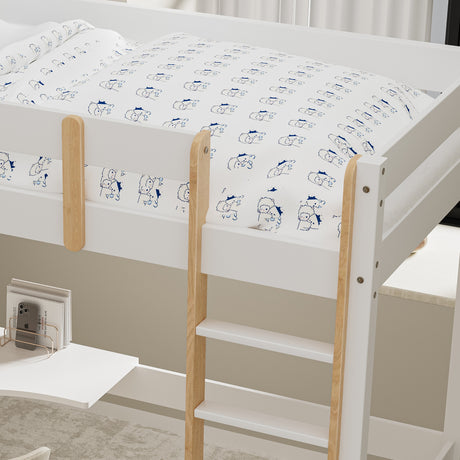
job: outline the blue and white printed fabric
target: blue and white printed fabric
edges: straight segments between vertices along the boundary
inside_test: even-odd
[[[146,44],[134,44],[112,31],[96,29],[83,21],[69,21],[63,24],[45,24],[42,32],[0,50],[0,100],[67,110],[72,113],[142,124],[197,131],[207,129],[211,131],[211,194],[208,222],[248,227],[304,238],[317,245],[339,236],[343,179],[347,161],[356,154],[379,155],[383,145],[414,120],[433,101],[428,96],[400,82],[357,70],[243,44],[211,41],[180,33],[167,36]],[[168,180],[159,170],[138,174],[112,169],[108,166],[103,169],[87,166],[87,199],[142,210],[156,214],[186,218],[188,210],[188,184]],[[19,187],[60,193],[62,188],[59,162],[50,160],[45,152],[37,152],[37,159],[15,152],[0,152],[0,184],[10,183]],[[128,156],[135,157],[135,142]]]

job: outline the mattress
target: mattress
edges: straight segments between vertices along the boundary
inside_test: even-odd
[[[15,39],[6,40],[7,27],[0,22],[4,46],[0,49],[0,101],[54,108],[76,114],[193,131],[208,129],[211,133],[210,207],[206,221],[281,233],[320,245],[326,241],[339,241],[343,179],[347,162],[356,154],[379,155],[383,145],[416,120],[432,103],[432,99],[422,92],[403,83],[362,71],[238,43],[216,42],[180,33],[169,35],[148,43],[133,43],[113,31],[94,28],[82,20],[72,20],[61,24],[49,23],[28,30],[10,27]],[[132,172],[86,165],[86,200],[138,210],[160,216],[170,216],[187,219],[189,184],[170,180],[159,171]],[[51,152],[37,152],[37,157],[0,150],[0,185],[51,193],[62,193],[61,163],[48,157]],[[398,198],[387,202],[392,224],[405,213],[409,201]],[[413,176],[408,193],[418,197],[426,187],[426,169],[421,169],[422,181]],[[433,162],[430,173],[446,164],[445,160]],[[132,150],[125,155],[135,158],[135,139]],[[161,154],[152,148],[152,155]]]

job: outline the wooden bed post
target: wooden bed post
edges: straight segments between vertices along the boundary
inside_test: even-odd
[[[68,116],[62,120],[62,156],[63,178],[63,224],[64,244],[67,249],[75,252],[81,250],[85,245],[85,199],[84,152],[84,123],[81,117],[75,116]]]
[[[345,350],[347,330],[348,307],[353,228],[355,197],[357,162],[361,155],[356,155],[349,162],[345,173],[342,208],[338,280],[334,347],[333,368],[329,431],[328,460],[339,460],[341,426],[342,404],[345,359]]]
[[[196,336],[196,326],[207,317],[207,276],[201,272],[202,228],[205,221],[209,203],[210,140],[210,131],[201,131],[196,135],[192,144],[190,155],[190,179],[188,261],[187,332],[186,388],[185,431],[185,460],[201,460],[203,456],[204,434],[204,421],[194,417],[195,408],[204,401],[205,393],[205,379],[206,337]]]

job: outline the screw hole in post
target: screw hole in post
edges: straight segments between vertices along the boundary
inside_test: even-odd
[[[377,296],[377,292],[374,292],[373,296],[374,300]]]
[[[382,201],[381,199],[379,204],[381,208],[383,205],[383,200]]]
[[[370,189],[368,186],[364,186],[363,188],[363,192],[365,193],[369,193]]]
[[[385,168],[382,168],[382,175],[386,174],[385,173]]]
[[[379,261],[376,261],[375,267],[378,268],[379,266]]]
[[[204,153],[207,154],[209,152],[209,148],[206,146],[204,149]]]
[[[357,282],[360,284],[363,284],[364,282],[364,278],[360,276],[360,277],[357,278]]]

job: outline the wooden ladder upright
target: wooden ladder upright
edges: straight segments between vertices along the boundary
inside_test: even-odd
[[[207,314],[207,276],[201,272],[202,225],[204,225],[209,203],[210,136],[208,131],[202,131],[196,136],[191,148],[190,165],[189,235],[187,335],[185,441],[185,460],[202,460],[204,443],[204,420],[212,421],[305,443],[328,449],[328,460],[339,460],[341,418],[348,303],[350,278],[350,268],[357,161],[361,155],[356,156],[349,162],[345,176],[337,299],[335,345],[206,318]],[[205,400],[205,378],[206,338],[212,338],[333,364],[333,375],[330,420],[329,427],[316,426],[228,405]]]

